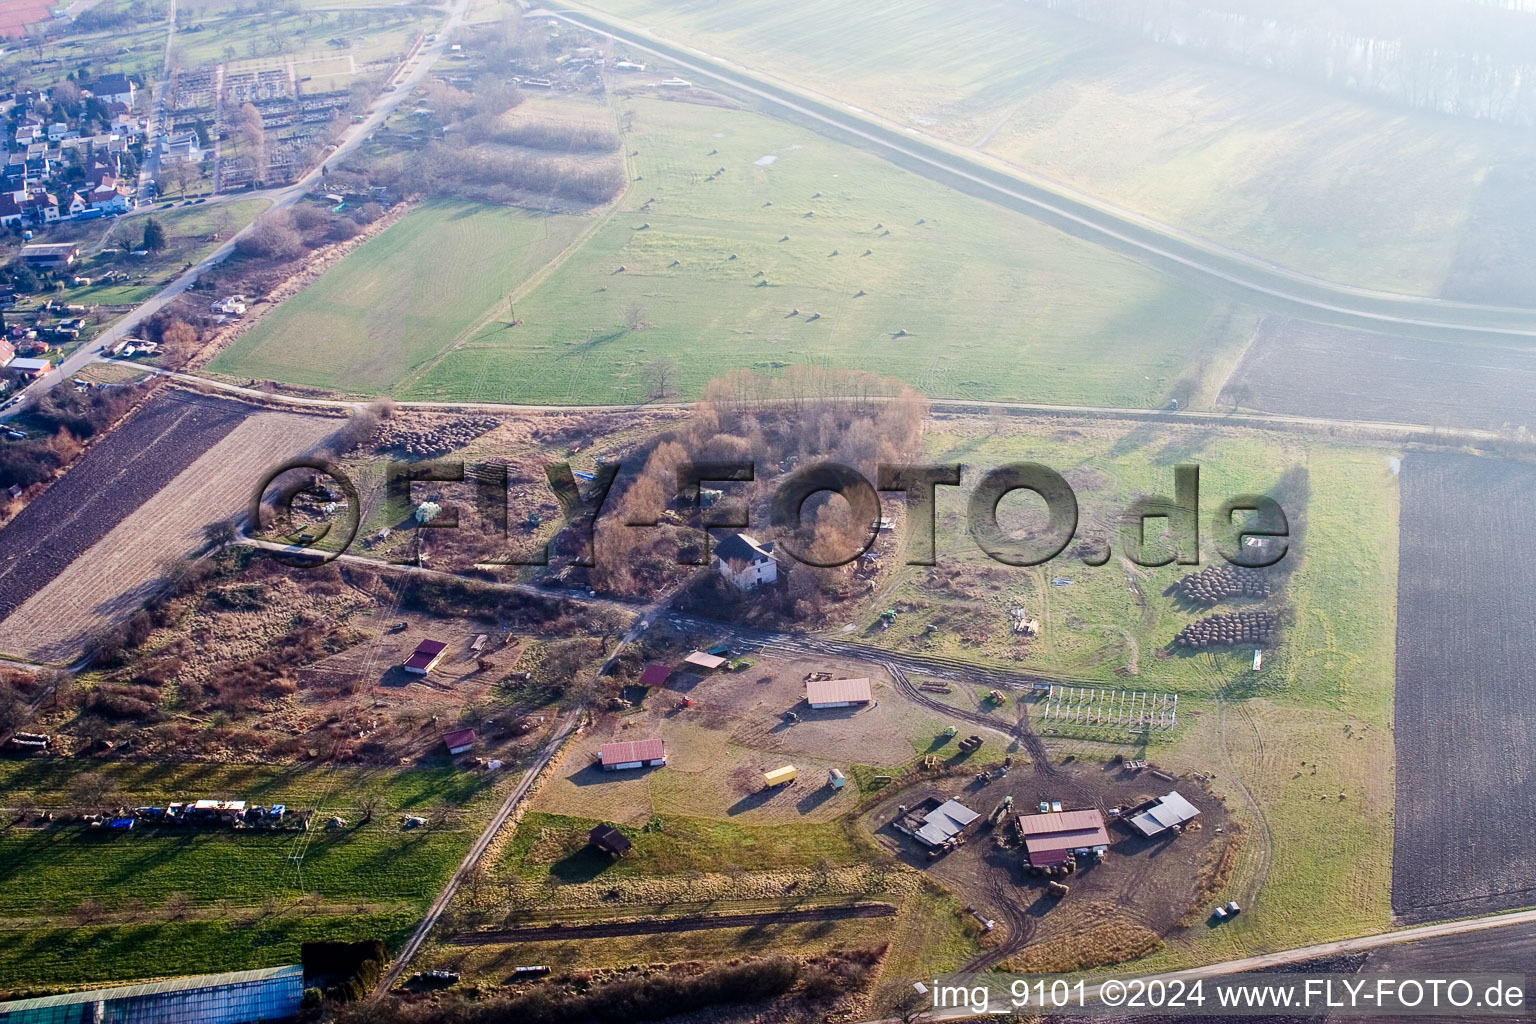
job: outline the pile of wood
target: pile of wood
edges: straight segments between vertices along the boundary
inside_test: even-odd
[[[1199,649],[1268,643],[1277,624],[1277,617],[1273,611],[1256,610],[1210,616],[1198,620],[1181,630],[1174,640],[1174,644],[1181,647]]]
[[[1175,595],[1193,604],[1208,606],[1236,597],[1266,598],[1270,595],[1269,577],[1261,570],[1227,565],[1213,565],[1199,572],[1183,576],[1172,586]]]

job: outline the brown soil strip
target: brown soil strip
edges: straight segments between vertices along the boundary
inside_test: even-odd
[[[493,945],[554,940],[576,937],[595,938],[790,924],[808,922],[890,917],[897,913],[897,907],[884,903],[812,908],[750,914],[712,915],[641,921],[564,925],[553,923],[545,927],[476,932],[454,936],[451,940],[455,945]]]

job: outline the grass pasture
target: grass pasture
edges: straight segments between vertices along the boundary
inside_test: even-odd
[[[366,393],[386,393],[402,375],[414,371],[496,309],[504,312],[506,298],[528,275],[559,252],[580,230],[582,219],[463,202],[434,202],[414,211],[363,245],[317,282],[290,299],[210,362],[211,371]]]
[[[615,860],[587,846],[587,835],[597,820],[534,812],[526,815],[507,850],[501,870],[521,878],[562,882],[585,881],[601,873],[604,878],[634,878],[725,870],[732,866],[755,871],[810,868],[820,864],[840,866],[858,864],[868,856],[868,846],[850,834],[850,821],[781,825],[769,827],[741,825],[725,821],[669,815],[652,818],[645,826],[625,830],[634,845],[624,858]]]
[[[635,180],[612,213],[595,217],[548,216],[466,203],[433,202],[380,234],[233,344],[209,366],[218,373],[414,399],[579,404],[646,401],[654,387],[646,366],[664,358],[677,362],[676,392],[689,397],[728,367],[771,371],[799,363],[847,366],[901,377],[935,396],[1155,407],[1201,387],[1199,366],[1237,349],[1252,328],[1248,318],[1140,265],[801,130],[750,112],[650,99],[621,100]],[[588,227],[593,233],[532,282],[527,279]],[[510,327],[505,302],[520,287],[513,315],[523,323]]]
[[[621,115],[634,118],[626,139],[636,177],[616,213],[516,307],[522,327],[490,322],[398,389],[399,398],[578,403],[645,400],[651,385],[644,367],[659,358],[678,362],[680,393],[691,395],[729,366],[771,371],[788,365],[825,363],[896,375],[936,396],[1141,405],[1163,404],[1198,349],[1232,342],[1225,309],[1169,278],[800,129],[750,112],[647,99],[621,100]]]
[[[419,917],[415,911],[379,913],[287,912],[268,914],[257,912],[220,919],[36,928],[0,928],[0,986],[21,990],[259,968],[297,963],[303,942],[381,939],[394,949],[407,939]]]
[[[24,986],[150,977],[292,962],[301,940],[349,935],[399,940],[463,856],[494,796],[481,777],[444,768],[382,772],[345,768],[278,769],[259,766],[27,761],[0,763],[0,802],[9,807],[72,806],[83,775],[99,776],[119,801],[131,806],[212,794],[266,804],[285,801],[292,810],[319,808],[315,832],[166,828],[106,836],[69,823],[7,829],[0,833],[0,971],[0,986]],[[403,831],[397,820],[405,812],[429,816],[429,827]],[[372,821],[364,823],[359,801],[376,792],[379,802]],[[346,829],[324,830],[324,820],[334,813],[349,821]]]
[[[1363,667],[1353,654],[1364,646],[1390,652],[1390,624],[1392,546],[1396,520],[1396,483],[1385,450],[1342,448],[1298,436],[1237,430],[1099,421],[1014,421],[991,418],[950,420],[929,432],[929,452],[935,462],[961,462],[974,469],[959,492],[939,492],[938,571],[930,581],[925,570],[904,570],[878,609],[906,599],[920,605],[883,631],[868,621],[863,639],[894,650],[947,655],[1006,664],[1068,678],[1209,697],[1250,673],[1251,650],[1158,658],[1155,653],[1200,612],[1181,611],[1163,590],[1194,567],[1139,567],[1127,561],[1118,533],[1118,517],[1139,494],[1172,494],[1175,464],[1200,465],[1202,566],[1217,560],[1211,518],[1222,500],[1231,495],[1271,491],[1286,470],[1310,482],[1310,499],[1285,509],[1305,554],[1288,556],[1290,600],[1298,604],[1297,624],[1279,650],[1266,654],[1263,688],[1319,687],[1308,696],[1326,705],[1347,692],[1347,678],[1327,684],[1314,659],[1322,657],[1327,670]],[[1015,461],[1039,462],[1059,471],[1074,485],[1079,505],[1078,542],[1096,531],[1110,538],[1112,558],[1099,568],[1085,565],[1072,547],[1046,565],[1019,569],[989,560],[966,532],[964,493],[986,468]],[[1041,636],[1021,651],[1008,629],[1008,609],[1022,606],[1041,623]],[[1023,498],[1009,498],[999,513],[1024,523],[1030,511]],[[924,634],[930,621],[941,627],[931,638]],[[1372,623],[1373,632],[1359,633],[1360,622]]]

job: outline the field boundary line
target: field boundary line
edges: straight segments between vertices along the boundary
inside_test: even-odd
[[[1373,439],[1459,447],[1469,442],[1513,442],[1512,438],[1494,430],[1258,412],[1229,413],[1081,405],[1056,405],[1018,401],[929,398],[934,413],[954,415],[980,414],[993,410],[1019,414],[1237,427],[1261,430],[1289,430],[1310,431],[1342,429],[1369,433]],[[392,402],[399,409],[503,413],[644,413],[658,411],[682,412],[698,406],[696,401],[587,404],[551,403],[508,403],[456,400],[405,400]],[[191,386],[211,388],[253,400],[321,409],[352,409],[367,405],[373,398],[316,398],[263,391],[192,373],[174,371],[112,358],[101,358],[100,362],[134,367],[150,375],[168,377]],[[829,399],[864,396],[825,396]]]

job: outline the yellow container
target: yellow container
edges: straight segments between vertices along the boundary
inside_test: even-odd
[[[765,773],[764,778],[766,786],[773,787],[794,781],[797,776],[797,768],[788,765]]]

